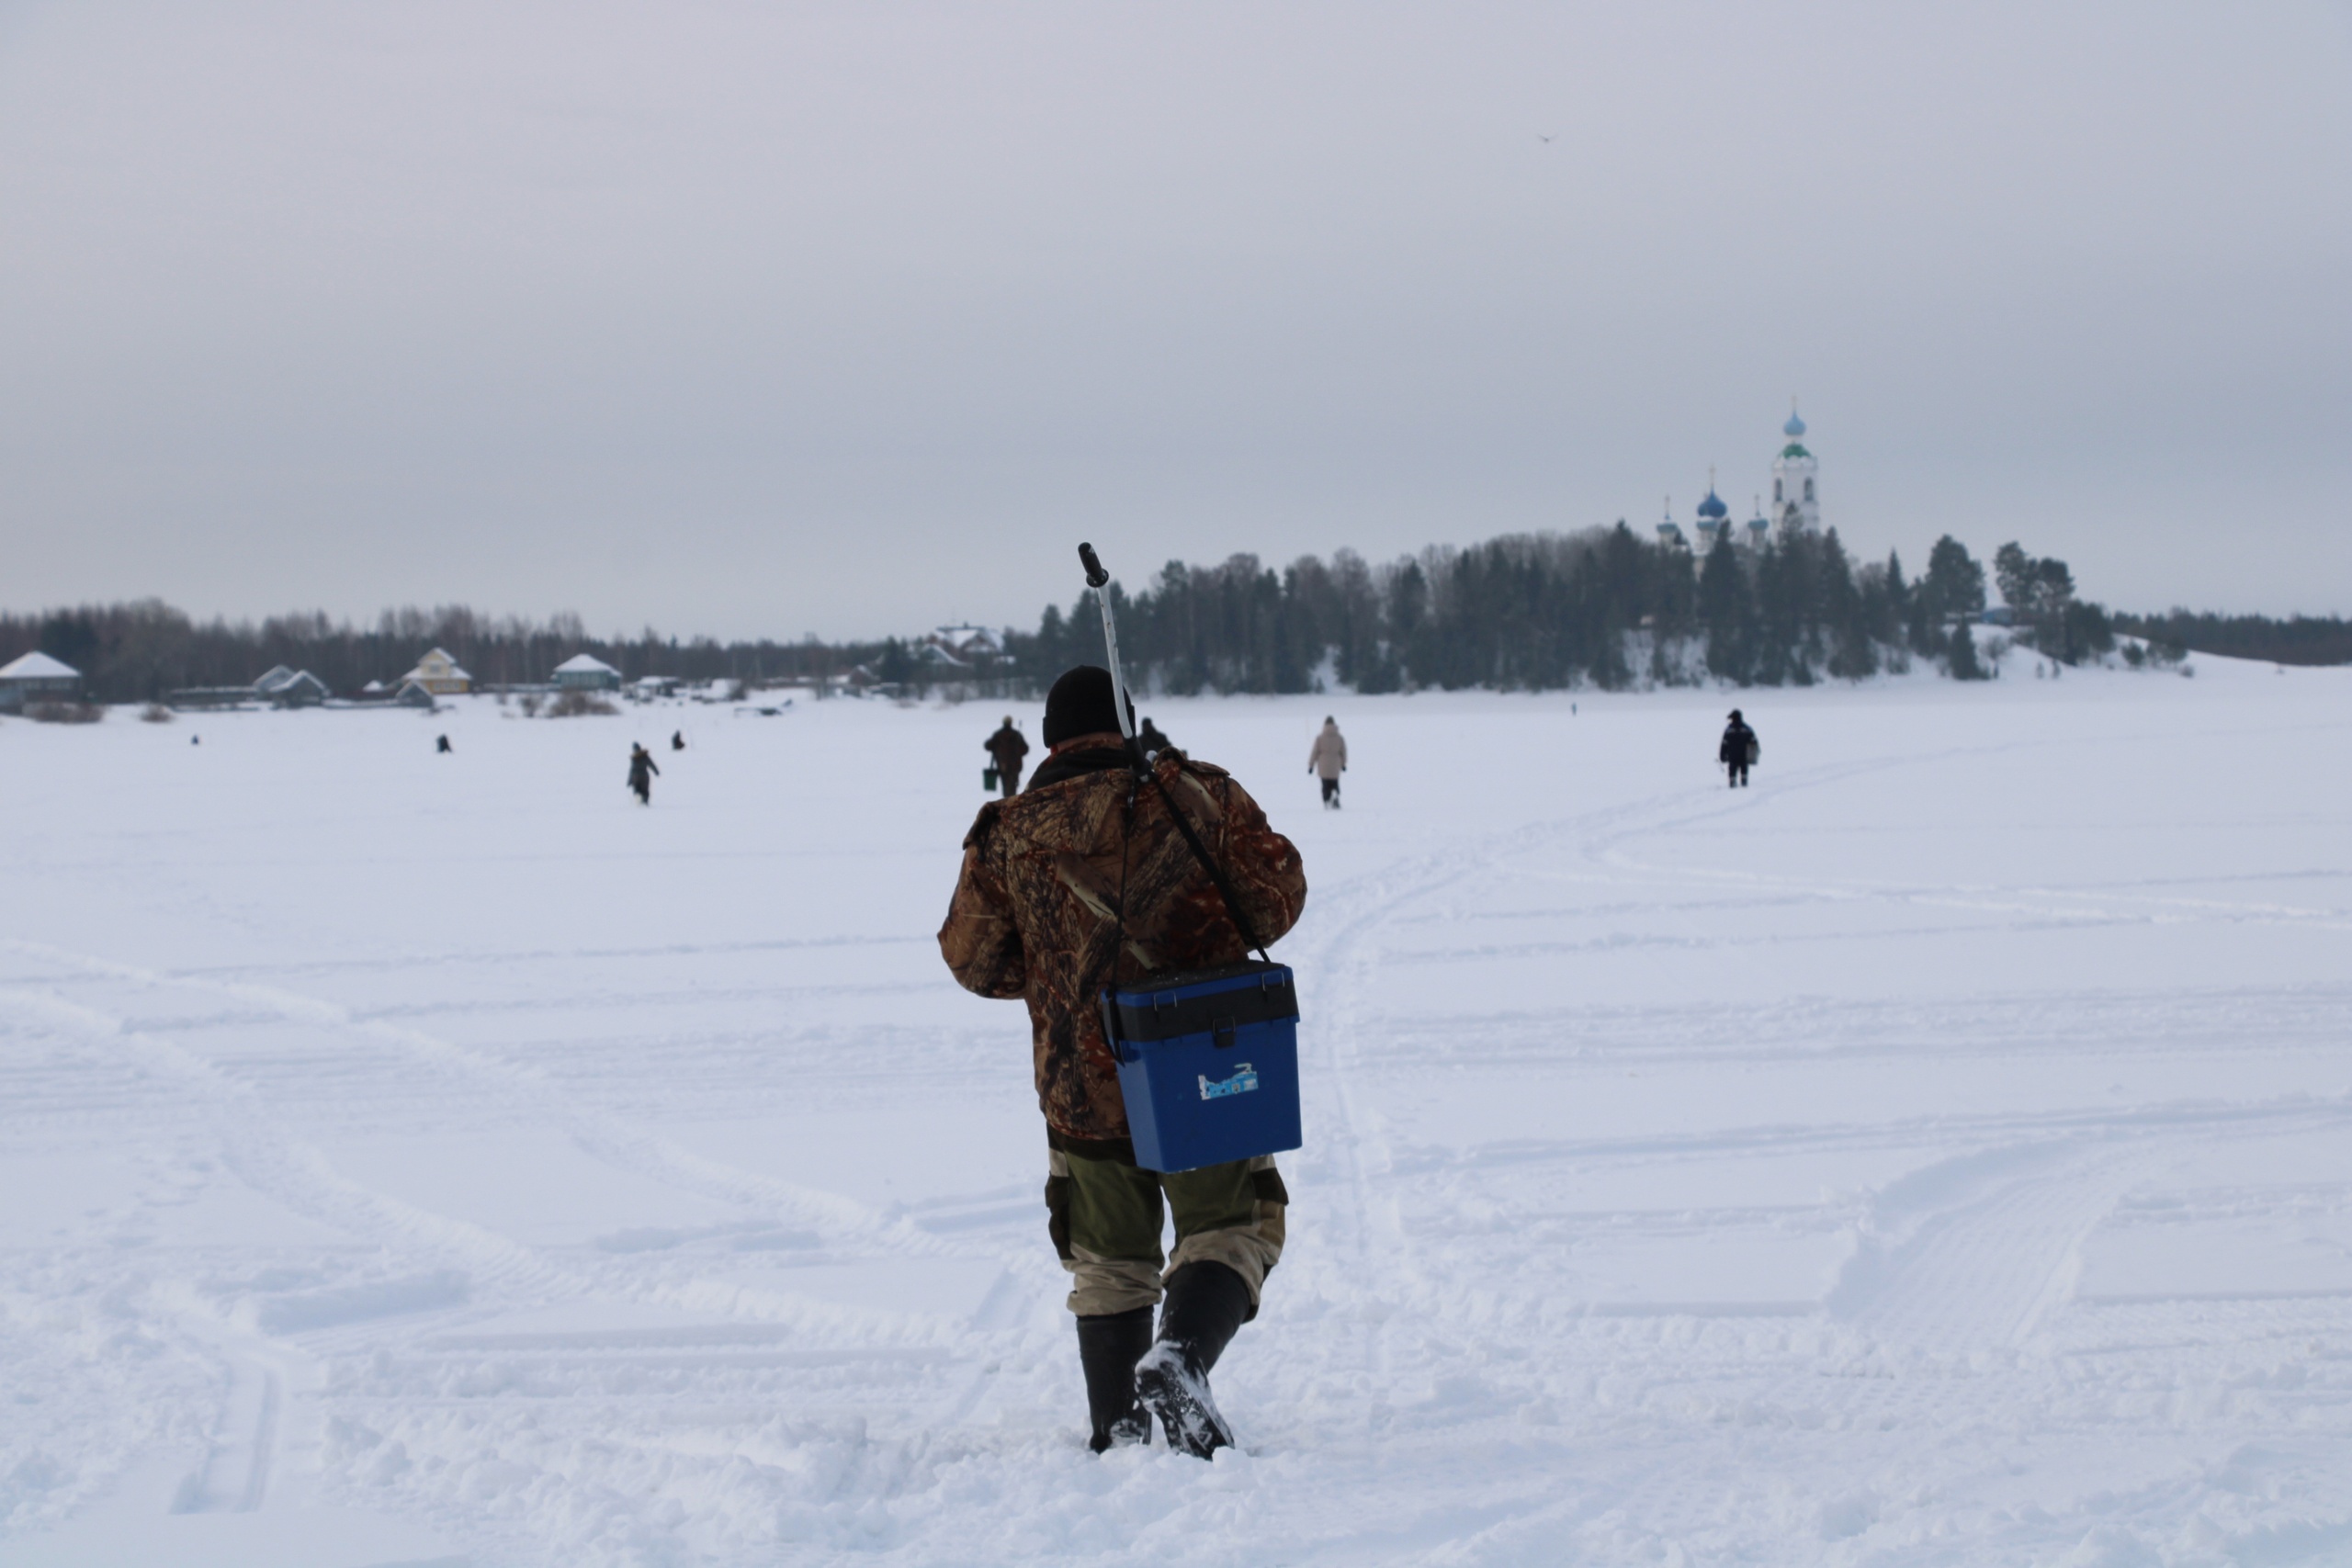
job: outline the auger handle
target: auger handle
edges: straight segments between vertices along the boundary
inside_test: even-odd
[[[1090,542],[1081,542],[1078,547],[1080,558],[1085,570],[1088,587],[1100,590],[1109,582],[1109,575]]]

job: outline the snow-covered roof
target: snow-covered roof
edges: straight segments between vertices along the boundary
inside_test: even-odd
[[[436,647],[421,659],[418,666],[401,678],[404,681],[446,678],[471,680],[469,675],[447,651]],[[445,676],[427,676],[424,668],[425,663],[435,659],[445,662],[448,667]]]
[[[582,651],[555,667],[554,673],[605,673],[616,676],[620,673],[616,668]]]
[[[1001,650],[1001,639],[995,632],[988,628],[968,624],[960,624],[939,627],[930,641],[960,652],[984,651],[996,654]]]
[[[27,653],[0,668],[0,679],[78,679],[81,672],[59,660],[39,651]]]
[[[254,682],[254,686],[256,691],[266,693],[272,692],[297,679],[297,672],[281,664],[272,668]]]

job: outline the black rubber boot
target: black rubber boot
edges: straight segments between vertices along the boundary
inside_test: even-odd
[[[1077,1317],[1080,1351],[1086,1382],[1091,1424],[1091,1449],[1098,1454],[1115,1445],[1141,1444],[1149,1440],[1149,1416],[1136,1396],[1136,1364],[1150,1347],[1153,1311],[1148,1305],[1118,1314]]]
[[[1145,1405],[1159,1419],[1170,1446],[1204,1459],[1233,1442],[1231,1432],[1214,1402],[1207,1377],[1240,1325],[1256,1314],[1248,1286],[1238,1274],[1222,1263],[1202,1261],[1184,1265],[1169,1276],[1158,1338],[1136,1367],[1136,1385]]]

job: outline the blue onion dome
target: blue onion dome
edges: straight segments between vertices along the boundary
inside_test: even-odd
[[[1728,509],[1725,503],[1711,490],[1704,500],[1696,507],[1697,514],[1702,518],[1713,520],[1723,519],[1728,517]]]
[[[1783,434],[1792,441],[1802,437],[1806,432],[1807,428],[1804,423],[1792,408],[1792,414],[1783,426]]]

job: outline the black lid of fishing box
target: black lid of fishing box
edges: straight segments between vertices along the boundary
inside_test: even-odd
[[[1253,1023],[1296,1020],[1299,1015],[1295,979],[1287,965],[1251,960],[1214,968],[1152,976],[1124,986],[1105,998],[1104,1012],[1118,1039],[1137,1041],[1161,1040]]]

